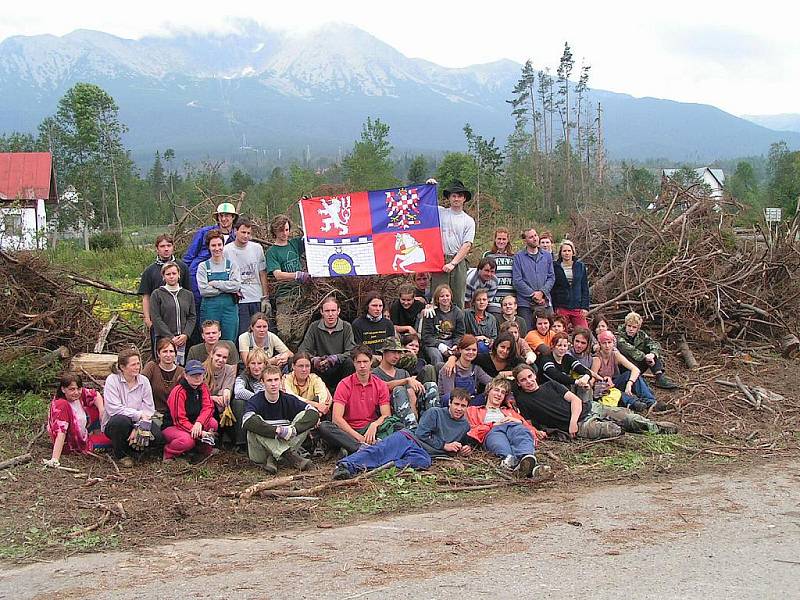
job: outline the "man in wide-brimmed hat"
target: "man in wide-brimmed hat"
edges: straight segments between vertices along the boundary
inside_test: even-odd
[[[443,268],[443,272],[433,274],[431,287],[434,291],[440,284],[448,284],[452,291],[454,304],[463,310],[467,268],[465,259],[473,244],[476,228],[474,219],[464,212],[463,208],[465,203],[471,199],[472,195],[471,191],[467,190],[461,181],[455,180],[444,190],[443,195],[450,203],[450,208],[439,207],[439,217],[442,240],[446,263]]]
[[[218,205],[213,215],[217,224],[198,228],[182,260],[189,266],[190,280],[198,315],[200,314],[200,306],[201,296],[197,284],[196,275],[199,264],[209,259],[211,255],[205,241],[205,236],[209,231],[217,229],[223,234],[225,244],[235,241],[236,233],[234,227],[238,214],[234,204],[225,202]],[[199,341],[199,335],[194,335],[193,342]]]

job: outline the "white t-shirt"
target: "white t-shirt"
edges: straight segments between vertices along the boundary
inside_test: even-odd
[[[438,207],[441,233],[444,252],[447,255],[456,255],[465,242],[473,243],[475,235],[475,220],[463,211],[456,213],[450,208]]]
[[[259,273],[266,269],[265,253],[262,246],[258,243],[250,241],[244,248],[238,247],[235,242],[224,246],[224,256],[238,267],[241,277],[241,290],[243,297],[241,301],[247,303],[260,302],[262,297],[262,290]]]

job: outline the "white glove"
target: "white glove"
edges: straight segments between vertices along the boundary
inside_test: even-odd
[[[447,345],[443,343],[439,343],[437,347],[440,352],[443,356],[445,356],[450,353],[450,349]]]
[[[428,318],[433,318],[435,315],[435,306],[432,304],[427,304],[423,311],[422,310],[423,317]]]

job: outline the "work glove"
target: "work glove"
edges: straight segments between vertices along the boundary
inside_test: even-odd
[[[313,370],[318,372],[324,370],[322,366],[325,361],[325,357],[314,356],[311,361]]]
[[[306,283],[310,281],[311,279],[311,275],[307,272],[301,271],[297,271],[295,274],[295,280],[300,282],[301,283]]]
[[[422,310],[423,317],[428,318],[433,318],[435,315],[435,307],[433,304],[429,304]]]
[[[297,432],[294,427],[289,425],[290,426],[276,426],[275,438],[287,441],[295,436]]]
[[[335,368],[337,365],[339,361],[339,355],[329,355],[325,357],[325,361],[327,362],[328,366],[328,368]]]
[[[213,432],[209,431],[204,431],[200,437],[200,442],[206,444],[210,446],[215,446],[216,438]]]
[[[150,444],[153,438],[153,435],[151,431],[151,421],[141,419],[135,426],[133,439],[132,437],[130,444],[133,449],[140,452],[146,449]]]
[[[235,417],[229,404],[223,411],[220,416],[219,424],[221,428],[225,428],[233,426],[236,421]]]
[[[271,314],[271,304],[269,298],[265,296],[266,297],[262,297],[260,306],[261,312],[268,316]]]

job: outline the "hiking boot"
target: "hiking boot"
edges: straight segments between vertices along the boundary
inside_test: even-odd
[[[529,478],[538,464],[537,460],[534,456],[529,454],[522,457],[519,462],[515,470],[518,478]]]
[[[647,404],[641,401],[634,401],[629,407],[629,409],[637,413],[643,413],[647,412],[648,408],[649,408]]]
[[[340,464],[336,466],[331,479],[336,480],[344,480],[351,479],[352,475],[348,469],[344,465]]]
[[[656,401],[656,402],[653,406],[652,404],[651,410],[654,412],[666,412],[666,411],[670,410],[670,406],[666,403],[662,401]]]
[[[307,470],[311,464],[311,460],[301,457],[295,450],[291,449],[284,452],[283,457],[287,464],[291,467],[303,471]]]
[[[674,434],[678,433],[678,426],[672,422],[664,421],[659,421],[654,423],[659,429],[658,433],[663,434]]]
[[[268,455],[265,463],[260,466],[269,474],[274,475],[278,472],[277,462],[273,455]]]
[[[677,389],[678,387],[675,383],[671,382],[662,372],[657,375],[654,382],[654,385],[659,388],[668,390]]]
[[[508,470],[513,470],[517,466],[518,462],[513,455],[507,455],[500,463],[501,467]]]
[[[119,465],[124,468],[130,468],[134,467],[134,463],[133,459],[129,456],[124,456],[123,458],[119,460]]]

